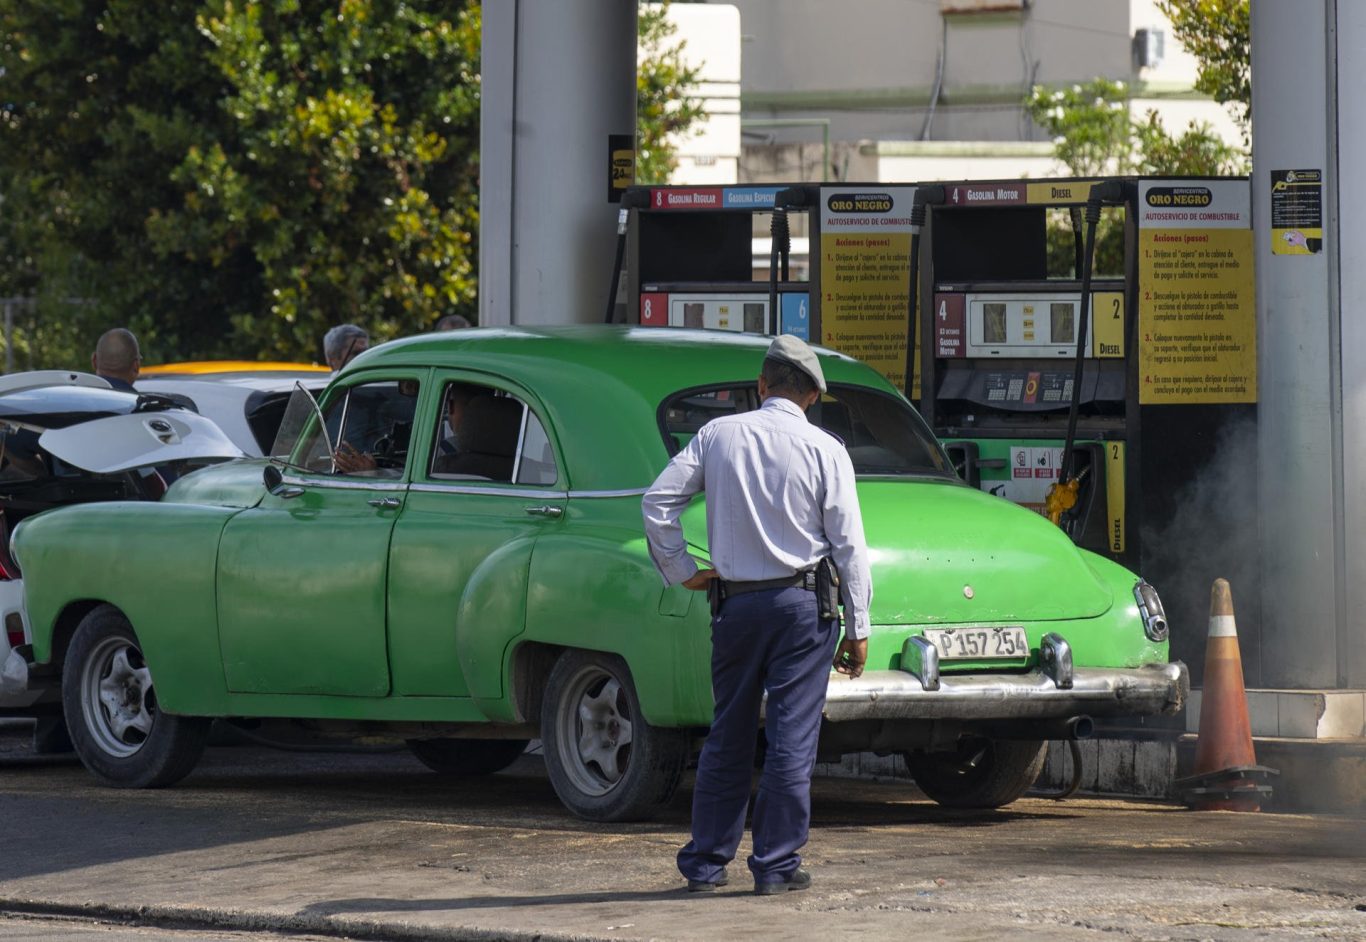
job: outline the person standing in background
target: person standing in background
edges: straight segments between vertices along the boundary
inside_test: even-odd
[[[369,335],[364,329],[354,324],[342,324],[333,327],[325,334],[323,343],[325,360],[334,374],[339,371],[356,356],[369,348]]]
[[[141,363],[140,348],[135,335],[125,328],[112,328],[100,336],[91,359],[92,371],[110,383],[113,388],[128,392],[135,392],[133,384],[139,376]]]

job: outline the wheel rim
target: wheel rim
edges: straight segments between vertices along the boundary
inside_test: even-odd
[[[124,638],[112,637],[100,641],[85,661],[81,676],[81,699],[86,727],[100,749],[110,755],[124,759],[138,752],[150,734],[157,711],[151,675],[136,644]]]
[[[633,728],[629,696],[620,680],[604,668],[590,665],[579,670],[569,682],[557,716],[557,739],[560,762],[578,791],[591,796],[602,796],[615,788],[627,774],[632,750]]]

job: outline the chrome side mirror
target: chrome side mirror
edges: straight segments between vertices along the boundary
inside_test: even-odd
[[[263,470],[263,482],[268,492],[274,496],[285,499],[301,496],[304,492],[304,488],[296,485],[284,485],[282,473],[278,467],[272,464],[267,464]]]

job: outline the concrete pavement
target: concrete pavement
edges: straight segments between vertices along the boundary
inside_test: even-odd
[[[0,813],[7,847],[0,864],[0,914],[44,913],[127,920],[170,931],[195,927],[384,939],[635,939],[904,938],[912,932],[942,939],[1366,939],[1366,818],[1188,812],[1172,805],[1115,801],[1026,799],[1001,812],[965,813],[941,810],[904,784],[819,780],[808,860],[817,882],[810,892],[755,898],[742,861],[731,868],[732,886],[714,895],[685,894],[672,859],[687,832],[687,794],[657,823],[607,826],[578,821],[560,808],[536,758],[524,758],[510,772],[480,782],[444,782],[402,752],[365,755],[289,754],[250,748],[215,749],[183,785],[162,791],[118,791],[98,787],[76,763],[27,755],[21,739],[0,740]],[[0,921],[0,939],[16,924]]]

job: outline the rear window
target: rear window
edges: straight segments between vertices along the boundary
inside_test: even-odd
[[[919,415],[902,400],[867,387],[834,384],[807,412],[809,422],[835,435],[845,445],[857,475],[923,475],[950,476],[954,474],[944,452]],[[672,455],[686,446],[706,422],[718,417],[750,411],[760,406],[756,384],[746,383],[680,391],[664,400],[659,414],[666,445]]]

